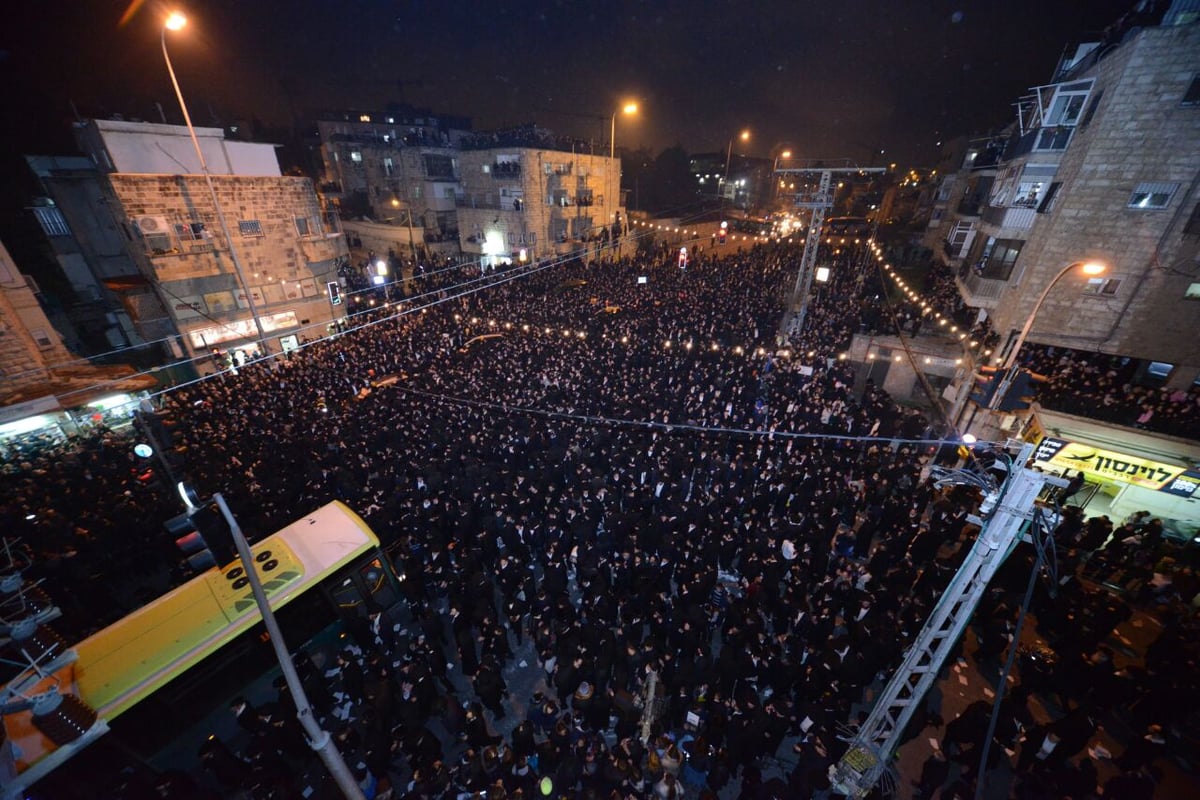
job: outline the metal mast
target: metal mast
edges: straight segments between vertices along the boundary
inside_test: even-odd
[[[822,230],[826,213],[833,205],[834,197],[831,190],[833,173],[856,173],[861,174],[886,172],[885,168],[863,168],[851,166],[835,167],[813,166],[778,168],[774,171],[778,175],[818,175],[816,191],[802,191],[794,194],[794,207],[811,210],[811,218],[804,251],[794,289],[780,327],[781,338],[785,333],[799,334],[804,326]]]
[[[838,764],[830,767],[830,776],[836,790],[852,798],[864,798],[889,768],[905,728],[922,699],[935,680],[948,655],[963,632],[992,578],[1014,547],[1033,514],[1034,502],[1045,483],[1063,484],[1062,480],[1024,467],[1035,446],[1025,443],[1009,471],[1009,476],[997,501],[995,492],[985,498],[981,511],[984,516],[989,505],[995,502],[995,510],[985,523],[973,547],[866,719],[851,740],[849,748]]]

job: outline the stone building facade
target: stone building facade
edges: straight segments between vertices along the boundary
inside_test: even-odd
[[[984,310],[1001,339],[996,359],[1006,356],[1042,292],[1069,264],[1102,262],[1107,270],[1097,277],[1070,270],[1054,285],[1036,316],[1029,341],[1138,359],[1146,371],[1154,364],[1170,385],[1189,387],[1200,375],[1200,353],[1192,334],[1200,320],[1200,210],[1200,80],[1195,53],[1200,52],[1200,24],[1172,25],[1169,16],[1156,25],[1140,18],[1111,26],[1108,41],[1081,45],[1058,66],[1053,83],[1034,88],[1017,102],[1017,120],[1002,134],[971,142],[958,174],[945,180],[947,213],[937,224],[942,259],[955,270],[960,291],[966,303]]]
[[[317,121],[324,175],[320,191],[340,208],[345,218],[365,216],[374,221],[413,229],[406,242],[457,240],[457,222],[455,198],[458,193],[458,147],[469,134],[470,120],[409,110],[405,112],[349,112],[327,115]]]
[[[316,338],[333,316],[325,287],[337,278],[338,260],[346,255],[344,237],[336,227],[337,219],[321,212],[309,179],[293,177],[212,176],[233,242],[225,240],[202,175],[109,175],[112,192],[128,220],[132,238],[188,349],[198,354],[251,342],[258,337],[245,293],[248,288],[267,337],[275,338],[291,334]],[[240,286],[230,252],[231,243],[239,258],[247,287]]]
[[[1040,342],[1123,355],[1173,365],[1170,381],[1186,388],[1200,376],[1200,353],[1194,334],[1200,319],[1200,275],[1197,271],[1200,239],[1200,100],[1197,95],[1200,24],[1184,26],[1143,28],[1095,63],[1071,70],[1060,84],[1090,85],[1082,116],[1048,186],[1060,184],[1021,248],[1016,270],[1004,287],[992,316],[994,327],[1003,334],[1020,328],[1039,294],[1064,266],[1080,261],[1096,260],[1106,264],[1107,272],[1094,278],[1068,276],[1051,292],[1038,315],[1030,338]]]
[[[201,171],[185,127],[164,125],[90,120],[77,130],[80,143],[104,173],[105,206],[123,229],[128,248],[151,292],[124,298],[132,317],[144,327],[155,321],[155,330],[142,330],[147,339],[162,332],[162,316],[179,335],[180,349],[198,357],[214,350],[249,353],[261,349],[253,309],[261,325],[267,350],[275,351],[324,334],[335,313],[327,292],[348,252],[337,214],[322,209],[310,179],[281,175],[272,144],[226,141],[219,129],[196,129],[225,225]]]
[[[14,401],[29,399],[24,395],[45,384],[51,379],[51,368],[71,362],[73,358],[39,304],[32,288],[11,258],[6,248],[0,242],[0,385],[0,406]]]
[[[529,260],[546,255],[576,252],[590,245],[611,241],[615,228],[622,231],[627,223],[620,192],[620,161],[612,157],[518,144],[463,151],[460,156],[462,193],[458,200],[458,223],[462,253],[479,257],[485,265],[519,261],[523,252]]]

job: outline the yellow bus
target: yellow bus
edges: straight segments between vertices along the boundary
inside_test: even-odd
[[[96,713],[95,721],[80,738],[59,747],[34,724],[31,710],[3,717],[5,740],[0,791],[4,799],[24,796],[24,790],[95,741],[121,733],[120,749],[130,753],[147,750],[123,739],[146,736],[145,746],[162,745],[160,725],[121,725],[118,719],[129,712],[165,723],[177,733],[192,710],[192,720],[211,712],[229,686],[248,682],[270,670],[274,661],[241,561],[210,569],[72,647],[77,659],[24,691],[31,696],[57,687],[60,693],[75,695]],[[370,604],[387,608],[399,598],[395,575],[369,526],[344,504],[333,501],[251,546],[254,564],[292,652],[338,620],[340,614]]]

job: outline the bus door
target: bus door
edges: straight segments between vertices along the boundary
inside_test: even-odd
[[[381,554],[376,552],[348,569],[342,571],[336,579],[328,584],[330,599],[340,611],[357,611],[364,606],[374,606],[386,609],[396,604],[400,599],[396,578],[390,566]]]

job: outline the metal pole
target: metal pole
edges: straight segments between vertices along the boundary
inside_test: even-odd
[[[610,159],[615,158],[615,126],[616,112],[614,112],[611,117],[610,136]]]
[[[258,575],[249,546],[234,516],[221,495],[217,493],[213,496],[228,524],[244,570],[284,676],[297,708],[297,716],[308,740],[309,745],[319,756],[342,793],[349,800],[365,800],[365,796],[328,732],[323,730],[315,718]]]
[[[266,334],[260,319],[221,206],[208,168],[170,59],[165,39],[167,29],[165,25],[161,30],[161,44],[164,60],[200,164],[201,170],[208,188],[222,234],[225,238],[238,282],[246,297],[247,303],[258,333],[258,339],[263,351],[262,356],[268,355],[270,351],[266,339]]]
[[[1031,329],[1037,314],[1053,288],[1060,280],[1081,262],[1074,262],[1063,268],[1046,286],[1040,295],[1027,318],[1002,367],[1003,376],[999,385],[989,402],[988,406],[990,410],[997,410],[1006,396],[1018,372],[1017,361],[1019,352]]]

